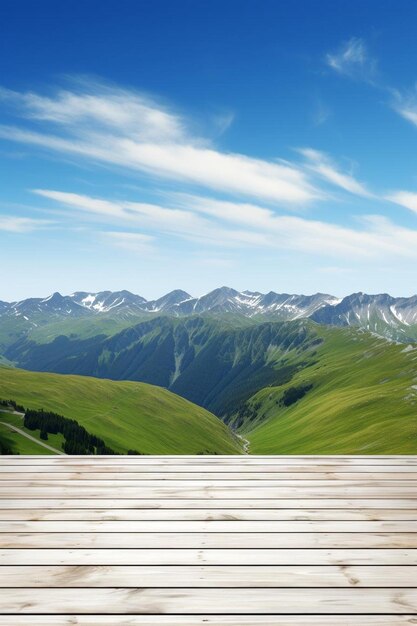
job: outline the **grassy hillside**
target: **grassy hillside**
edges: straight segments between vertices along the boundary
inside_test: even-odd
[[[0,398],[10,398],[29,408],[43,408],[76,420],[90,432],[104,439],[107,445],[119,452],[125,453],[129,449],[135,449],[141,452],[151,454],[197,454],[207,452],[222,454],[241,453],[241,444],[220,420],[204,409],[164,389],[143,383],[111,381],[79,376],[65,376],[54,374],[37,373],[4,367],[0,367]]]
[[[178,319],[161,317],[135,325],[109,338],[94,337],[81,340],[62,336],[44,344],[23,340],[7,352],[7,357],[24,369],[93,376],[118,380],[135,380],[165,387],[222,417],[234,413],[237,407],[266,385],[279,384],[289,380],[296,369],[303,366],[317,340],[313,324],[304,321],[256,324],[233,327],[220,320],[197,317]],[[289,367],[281,364],[288,351],[294,351],[295,356]]]
[[[0,446],[10,448],[13,454],[25,454],[29,455],[40,454],[56,454],[56,452],[49,450],[47,446],[54,448],[59,451],[62,451],[62,444],[65,438],[59,434],[49,434],[47,441],[42,441],[40,437],[40,430],[30,430],[24,427],[23,417],[1,410],[0,413]],[[15,426],[21,431],[29,435],[30,439],[17,432],[10,428],[7,424]]]
[[[282,386],[265,388],[253,396],[247,404],[241,430],[250,441],[250,453],[258,454],[417,454],[417,345],[409,346],[390,344],[363,331],[351,329],[336,329],[316,327],[316,332],[324,341],[317,347],[313,363],[295,374],[291,381]],[[307,389],[303,397],[286,407],[284,403],[284,392],[289,389]],[[249,418],[255,414],[255,425]]]
[[[360,329],[325,327],[308,320],[229,326],[222,321],[197,316],[185,319],[155,318],[124,330],[111,337],[100,336],[81,339],[60,337],[43,344],[24,340],[7,353],[8,358],[27,368],[121,380],[134,380],[160,385],[221,417],[251,441],[251,453],[292,454],[417,453],[417,344],[396,345]],[[96,430],[94,425],[104,417],[89,410],[82,415],[87,420],[93,417],[93,424],[80,421],[89,431],[103,438],[107,445],[118,450],[126,441],[126,432],[115,446],[113,428]],[[44,406],[78,420],[70,411],[71,392],[67,403],[58,392],[55,398],[64,405]],[[104,415],[117,428],[116,410],[124,407],[109,400]],[[213,446],[201,436],[196,451],[212,450]],[[146,414],[150,420],[160,419],[160,413],[152,409]],[[167,426],[157,424],[154,432],[165,433]],[[160,441],[158,434],[150,446],[153,452]],[[183,438],[184,429],[180,423],[179,440]],[[174,451],[184,451],[178,441]],[[132,419],[132,411],[126,411],[128,422]],[[76,408],[83,411],[82,397]],[[147,452],[137,444],[130,447]]]

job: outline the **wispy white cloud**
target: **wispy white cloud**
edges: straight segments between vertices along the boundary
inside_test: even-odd
[[[417,193],[410,192],[406,191],[397,191],[386,196],[387,200],[397,204],[406,208],[416,213],[417,213]]]
[[[372,83],[376,75],[377,67],[377,63],[375,59],[370,56],[364,40],[360,38],[353,37],[343,44],[339,49],[332,53],[328,53],[325,58],[326,64],[336,72],[350,77],[356,79],[364,80]]]
[[[378,215],[362,216],[360,227],[355,229],[326,222],[291,216],[278,215],[267,209],[258,206],[190,197],[190,205],[197,210],[203,211],[220,218],[257,229],[267,234],[269,245],[278,249],[287,249],[313,253],[317,256],[329,256],[339,258],[358,259],[379,259],[387,256],[417,258],[417,230],[400,227],[389,220]]]
[[[55,200],[68,207],[89,212],[101,221],[110,219],[123,220],[131,227],[155,229],[154,235],[161,232],[168,233],[205,244],[245,248],[249,245],[263,249],[292,250],[320,257],[325,256],[353,261],[362,259],[377,260],[388,257],[417,259],[417,230],[403,228],[380,216],[364,216],[356,229],[327,222],[291,216],[278,215],[271,210],[256,205],[216,200],[209,198],[179,194],[173,199],[177,206],[173,208],[130,202],[115,202],[55,191],[38,190],[37,193]],[[125,243],[132,239],[135,243],[135,237],[130,235],[125,238]],[[143,235],[138,233],[141,241]]]
[[[123,201],[110,201],[72,193],[41,189],[32,191],[37,194],[55,201],[61,205],[85,212],[107,223],[120,224],[128,224],[131,228],[138,227],[154,230],[157,234],[171,234],[197,242],[220,246],[263,245],[267,243],[266,238],[263,234],[241,229],[228,229],[220,226],[218,222],[209,220],[193,211],[176,207],[165,207],[157,204]]]
[[[272,210],[252,204],[246,203],[237,203],[223,200],[219,200],[188,194],[182,194],[178,193],[172,195],[172,199],[180,206],[216,219],[239,224],[246,227],[263,230],[267,230],[275,214]]]
[[[50,226],[53,222],[49,220],[37,219],[25,217],[20,217],[4,215],[0,215],[0,230],[12,233],[26,233],[41,229]]]
[[[362,80],[369,83],[387,96],[387,105],[407,121],[417,127],[417,84],[413,89],[406,91],[402,91],[395,87],[387,83],[377,79],[377,61],[370,56],[364,40],[357,38],[352,38],[347,43],[343,44],[337,53],[326,55],[326,61],[327,65],[337,72],[355,79]]]
[[[399,115],[409,122],[415,126],[417,126],[417,87],[414,90],[407,93],[402,93],[398,90],[391,90],[392,94],[393,94],[392,107]]]
[[[91,124],[98,129],[122,132],[142,141],[170,142],[183,140],[186,135],[185,127],[180,117],[168,111],[151,99],[127,90],[111,88],[101,83],[91,82],[81,82],[81,92],[61,90],[50,96],[44,96],[31,92],[20,93],[0,87],[0,100],[12,104],[23,117],[35,120],[53,123],[58,126],[72,127],[73,131],[82,133],[91,128]]]
[[[96,162],[119,166],[167,179],[191,184],[192,194],[170,192],[165,202],[153,203],[110,199],[48,189],[36,189],[35,193],[54,202],[64,214],[78,215],[113,228],[102,235],[114,245],[132,250],[149,251],[157,248],[160,237],[180,237],[198,244],[229,248],[258,248],[295,251],[336,258],[379,259],[385,255],[417,258],[417,231],[403,228],[374,216],[365,218],[353,228],[323,221],[278,214],[277,207],[302,207],[316,199],[331,197],[321,188],[328,189],[331,184],[344,192],[365,198],[376,199],[375,195],[349,171],[345,171],[325,153],[309,148],[298,150],[305,160],[300,164],[281,161],[268,161],[221,150],[191,131],[192,125],[184,117],[152,100],[131,91],[102,86],[95,83],[47,96],[30,93],[2,92],[0,96],[18,109],[25,120],[21,127],[0,127],[0,136],[26,144],[36,145],[65,155],[74,154]],[[365,50],[353,43],[350,52],[342,56],[346,63],[365,65]],[[195,185],[205,187],[234,200],[208,198],[195,194]],[[413,210],[411,196],[398,193],[388,199]],[[334,57],[329,63],[341,72],[341,62]],[[36,228],[34,224],[22,223],[15,229]]]
[[[83,90],[61,91],[50,98],[32,93],[20,93],[2,90],[3,100],[12,102],[15,108],[27,121],[24,127],[0,126],[0,137],[26,144],[30,144],[61,153],[77,155],[93,161],[124,167],[163,178],[198,185],[215,190],[259,199],[284,203],[289,206],[304,205],[322,196],[305,171],[293,164],[260,159],[236,153],[230,153],[213,147],[207,139],[195,135],[190,131],[191,124],[181,117],[131,91],[93,85],[83,85]],[[42,131],[35,130],[27,126],[28,120],[41,123]]]
[[[336,186],[350,193],[365,197],[372,197],[372,194],[367,189],[364,184],[356,180],[351,173],[342,172],[330,157],[324,153],[310,148],[303,148],[298,151],[307,159],[308,167],[321,177]]]

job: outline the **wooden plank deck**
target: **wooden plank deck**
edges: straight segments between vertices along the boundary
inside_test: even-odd
[[[400,626],[417,623],[417,456],[257,457],[168,457],[0,457],[0,626],[125,626],[270,625],[287,626]]]

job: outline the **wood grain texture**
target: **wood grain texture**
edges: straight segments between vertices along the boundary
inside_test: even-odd
[[[417,456],[369,457],[350,457],[151,456],[141,457],[0,457],[0,626],[150,626],[160,624],[176,626],[224,625],[331,626],[400,626],[417,623]]]
[[[417,481],[417,471],[406,471],[403,467],[401,471],[380,471],[376,473],[368,471],[347,471],[343,469],[336,471],[323,469],[312,471],[269,471],[268,467],[259,471],[229,471],[204,471],[199,470],[195,472],[183,471],[160,472],[156,471],[115,471],[114,468],[109,468],[105,471],[84,471],[79,467],[70,471],[38,471],[36,467],[31,467],[30,471],[13,472],[9,466],[6,471],[0,471],[0,484],[6,481],[31,482],[35,471],[37,482],[64,481],[80,480],[84,482],[97,481],[125,483],[146,481],[142,484],[161,484],[171,484],[171,482],[192,481],[194,485],[200,482],[219,482],[223,485],[227,485],[229,481],[244,481],[243,486],[248,481],[260,481],[264,484],[277,484],[296,481],[319,481],[322,485],[326,481],[401,481]]]
[[[63,566],[0,566],[0,588],[17,588],[36,587],[40,588],[71,587],[99,588],[116,587],[132,588],[141,587],[176,587],[179,580],[182,586],[193,588],[256,588],[305,587],[309,588],[350,587],[413,587],[417,579],[417,566],[357,566],[353,565],[323,566],[291,565],[283,566],[261,565],[255,566],[241,565],[229,566],[225,565],[199,566],[147,566],[143,565],[121,566],[107,565]]]
[[[243,508],[227,509],[204,508],[200,509],[150,508],[95,509],[83,508],[63,508],[7,508],[0,511],[0,521],[7,521],[140,521],[263,521],[374,521],[398,521],[403,522],[410,521],[417,522],[417,509],[366,509],[353,508],[345,509],[328,508],[324,509],[247,509]]]
[[[237,549],[233,548],[219,549],[181,549],[175,548],[167,550],[159,549],[138,549],[128,548],[115,550],[111,549],[86,548],[68,549],[61,548],[11,549],[0,549],[1,564],[26,566],[31,565],[159,565],[283,565],[347,565],[371,565],[375,566],[390,565],[413,566],[417,565],[417,549],[309,549],[263,549],[249,548]]]
[[[299,616],[289,615],[282,616],[276,615],[183,615],[125,615],[114,616],[96,615],[13,615],[13,626],[154,626],[158,625],[171,626],[252,626],[256,625],[271,626],[365,626],[405,626],[417,623],[414,615],[346,615],[342,616],[320,615],[303,615]],[[0,616],[0,626],[10,626],[10,616]]]
[[[152,521],[0,521],[0,545],[2,533],[115,533],[119,534],[132,533],[167,533],[171,534],[210,533],[231,533],[235,534],[248,533],[284,533],[288,534],[299,533],[390,533],[417,533],[417,521],[304,521],[300,520],[292,521],[241,521],[237,520],[219,521],[180,521],[154,520]]]
[[[86,498],[90,500],[97,498],[101,498],[114,500],[134,498],[155,499],[217,499],[230,500],[247,498],[252,499],[289,499],[308,498],[312,499],[359,498],[367,500],[386,498],[394,499],[415,498],[417,493],[417,486],[391,485],[335,485],[315,487],[310,485],[281,487],[243,486],[224,487],[207,485],[198,487],[193,485],[174,487],[163,486],[159,487],[139,486],[104,486],[100,485],[88,486],[74,481],[68,485],[51,484],[39,486],[34,481],[26,486],[17,482],[8,486],[0,486],[0,498],[16,498],[20,499],[31,498]]]
[[[153,461],[147,464],[112,464],[100,463],[96,464],[75,462],[66,463],[62,465],[48,463],[42,464],[38,463],[28,464],[22,456],[22,463],[12,462],[5,464],[0,461],[0,479],[3,474],[11,474],[19,479],[21,474],[28,474],[32,478],[33,472],[45,474],[50,478],[68,473],[78,473],[78,477],[90,478],[92,474],[110,474],[118,476],[129,474],[139,475],[145,478],[150,475],[157,474],[161,477],[168,479],[177,474],[202,474],[207,475],[228,474],[240,474],[256,476],[267,474],[272,474],[278,477],[289,478],[294,474],[304,474],[304,478],[309,478],[311,474],[345,473],[351,475],[366,473],[372,478],[384,473],[395,474],[417,473],[417,468],[408,464],[388,464],[354,465],[340,462],[323,464],[319,461],[313,464],[289,464],[250,464],[244,466],[218,463],[213,463],[195,467],[180,461],[176,464],[162,465]]]
[[[235,510],[245,508],[253,510],[278,510],[282,511],[296,507],[303,513],[305,509],[312,509],[316,510],[331,509],[343,511],[360,508],[375,510],[375,511],[388,508],[405,511],[417,509],[417,497],[399,498],[368,498],[364,497],[346,498],[266,498],[246,499],[198,498],[104,498],[99,497],[89,498],[83,497],[63,498],[37,497],[16,497],[0,498],[2,510],[19,509],[31,510],[36,509],[48,510],[53,508],[90,510],[93,506],[97,509],[103,509],[120,508],[134,510],[160,509],[170,510],[174,509],[191,510],[204,508],[216,511],[217,510],[226,508]]]
[[[200,612],[210,614],[222,613],[235,615],[237,610],[245,614],[298,614],[303,613],[316,614],[361,614],[365,613],[382,614],[417,614],[417,589],[397,588],[386,590],[371,588],[341,588],[313,589],[273,588],[249,588],[241,589],[219,588],[197,588],[176,587],[172,588],[95,588],[93,593],[89,588],[60,588],[56,589],[44,588],[17,588],[0,590],[0,613],[7,614],[25,613],[30,614],[57,614],[70,612],[92,614],[98,613],[117,614],[137,613],[142,614],[194,614]]]
[[[256,548],[301,548],[305,549],[324,548],[412,548],[417,549],[417,533],[276,533],[177,533],[173,532],[135,533],[76,533],[55,532],[51,533],[0,533],[0,548],[85,548],[89,547],[113,549],[128,548],[157,548],[161,549],[188,548],[206,549],[210,548],[223,549],[229,548],[240,549],[249,546]]]

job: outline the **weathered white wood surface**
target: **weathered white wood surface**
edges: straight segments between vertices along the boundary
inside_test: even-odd
[[[399,588],[385,589],[382,593],[380,588],[328,588],[324,589],[270,588],[249,588],[241,589],[219,588],[187,588],[183,587],[165,588],[148,587],[144,588],[122,588],[96,588],[92,591],[88,588],[26,588],[0,589],[0,606],[4,614],[27,613],[69,613],[75,610],[79,613],[94,614],[102,612],[110,614],[130,613],[155,614],[194,614],[198,613],[251,614],[298,614],[302,613],[343,615],[347,613],[356,614],[376,613],[389,614],[417,614],[417,589]]]
[[[240,549],[249,546],[256,548],[301,548],[305,549],[324,548],[417,548],[417,533],[260,533],[130,533],[76,533],[55,532],[51,533],[0,533],[0,547],[29,549],[36,548],[89,548],[87,547],[114,549],[126,548],[152,548],[166,549],[181,548],[185,549],[192,548]]]
[[[417,505],[416,497],[401,498],[393,499],[357,497],[353,498],[268,498],[250,499],[186,498],[101,498],[95,497],[94,499],[81,497],[69,498],[59,498],[37,497],[22,498],[13,494],[8,498],[0,498],[1,505],[3,510],[17,509],[32,510],[37,509],[48,510],[54,508],[69,510],[77,509],[90,510],[93,504],[95,509],[108,509],[114,508],[129,510],[191,510],[204,508],[215,511],[227,508],[236,511],[243,509],[258,510],[275,510],[284,511],[297,506],[302,515],[305,509],[346,511],[360,507],[377,511],[387,508],[405,511],[414,510]]]
[[[266,508],[235,508],[225,509],[207,508],[160,508],[156,505],[152,508],[128,508],[112,509],[70,508],[62,506],[61,508],[6,508],[0,511],[0,521],[6,521],[127,521],[163,521],[167,520],[174,521],[310,521],[380,521],[395,520],[404,522],[411,521],[417,522],[417,509],[387,508],[364,509],[356,508],[293,509],[287,508],[274,509]]]
[[[55,587],[122,587],[126,588],[147,587],[176,587],[180,580],[183,587],[234,588],[263,587],[267,588],[286,587],[328,588],[335,587],[413,587],[417,579],[417,566],[339,566],[300,566],[290,565],[282,566],[260,565],[256,566],[240,565],[230,566],[224,565],[206,566],[147,566],[141,565],[131,566],[106,565],[66,566],[12,566],[0,569],[0,588]]]
[[[0,626],[153,626],[159,624],[178,626],[248,626],[257,624],[287,626],[400,626],[417,623],[417,456],[208,457],[29,457],[0,457]]]
[[[138,564],[145,565],[264,565],[346,565],[417,565],[417,549],[309,549],[256,549],[252,548],[234,549],[182,549],[174,548],[169,550],[153,549],[99,549],[95,548],[85,549],[42,548],[29,550],[15,549],[0,549],[1,565],[27,565],[28,561],[33,565],[134,565]]]
[[[322,615],[302,615],[298,616],[290,615],[192,615],[119,615],[115,616],[93,615],[68,615],[64,616],[52,615],[13,615],[13,626],[154,626],[158,625],[171,626],[252,626],[260,624],[264,626],[363,626],[405,626],[417,623],[412,615],[365,615],[346,615],[342,616]],[[0,616],[0,626],[11,626],[10,615]]]

